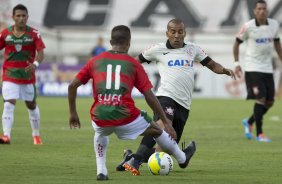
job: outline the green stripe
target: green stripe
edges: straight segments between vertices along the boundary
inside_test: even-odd
[[[28,51],[22,51],[20,52],[10,52],[7,58],[7,61],[26,61],[30,59],[31,57],[30,52]]]
[[[30,32],[31,29],[32,28],[26,25],[26,32]],[[9,32],[12,32],[13,28],[13,26],[9,26],[11,27],[8,27]]]
[[[37,97],[37,89],[35,85],[36,84],[33,84],[34,92],[34,96],[33,101],[35,101]]]
[[[25,34],[20,37],[19,38],[12,34],[10,34],[11,37],[12,38],[7,41],[6,42],[7,45],[12,46],[19,44],[23,46],[32,46],[33,44],[33,40],[32,36],[31,36],[27,34]]]
[[[100,120],[115,120],[124,119],[130,117],[130,113],[126,106],[117,106],[101,105],[97,105],[94,111],[95,117]]]
[[[12,32],[13,28],[13,26],[9,26],[11,27],[8,27],[8,31],[11,32]]]
[[[32,27],[26,26],[26,32],[30,32],[31,28]]]
[[[148,123],[152,123],[152,118],[148,115],[146,111],[141,110],[140,112],[142,117],[144,117],[144,118]]]
[[[101,59],[102,60],[97,60],[95,63],[95,71],[100,72],[107,72],[107,65],[111,64],[112,66],[113,74],[115,70],[115,69],[117,65],[121,65],[121,73],[130,76],[134,74],[135,70],[133,63],[131,63],[127,61],[121,60],[117,60]]]
[[[27,73],[24,68],[11,68],[6,70],[6,75],[11,78],[18,79],[31,79],[32,77],[32,73],[29,72]]]

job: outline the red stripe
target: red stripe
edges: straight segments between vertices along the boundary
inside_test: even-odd
[[[94,118],[92,114],[91,115],[92,119],[97,125],[101,127],[118,126],[125,125],[130,123],[136,119],[140,114],[140,111],[137,109],[135,109],[130,112],[131,116],[129,118],[113,120],[98,120]]]
[[[7,61],[9,62],[4,62],[3,67],[10,68],[24,68],[28,66],[28,61]]]

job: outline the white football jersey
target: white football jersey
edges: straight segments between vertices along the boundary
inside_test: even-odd
[[[203,61],[205,58],[210,59],[204,51],[198,46],[196,44],[190,43],[185,44],[183,48],[173,49],[171,47],[168,41],[167,43],[160,43],[152,46],[145,50],[141,55],[145,59],[149,62],[156,61],[161,78],[160,85],[156,94],[156,96],[166,96],[171,98],[181,105],[187,109],[190,109],[191,104],[192,100],[192,95],[194,87],[194,63]]]
[[[253,71],[267,73],[273,73],[272,57],[273,58],[272,52],[273,53],[274,40],[279,38],[279,25],[277,21],[267,18],[267,25],[263,25],[259,26],[254,18],[244,24],[237,35],[237,38],[242,41],[246,41],[247,47],[246,46],[245,67],[245,71]]]

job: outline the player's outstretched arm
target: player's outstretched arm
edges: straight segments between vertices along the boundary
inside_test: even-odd
[[[215,73],[220,74],[225,74],[236,80],[236,77],[234,72],[233,71],[233,70],[225,68],[220,64],[212,60],[208,62],[205,66]]]
[[[77,89],[82,83],[76,78],[69,84],[68,91],[68,95],[69,109],[70,115],[69,120],[69,124],[71,129],[74,128],[80,128],[81,125],[80,124],[79,118],[77,113],[76,104]]]
[[[159,102],[151,90],[148,90],[143,93],[143,94],[147,103],[150,107],[158,116],[162,121],[165,128],[165,130],[173,139],[177,139],[177,136],[175,131],[172,126],[172,122],[168,119],[167,118]]]

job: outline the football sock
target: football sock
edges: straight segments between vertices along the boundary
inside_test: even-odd
[[[249,119],[248,118],[248,123],[249,125],[253,125],[255,121],[255,119],[254,115],[253,113]],[[265,108],[265,110],[264,115],[268,110],[269,108]]]
[[[155,154],[156,149],[154,148],[150,148],[152,149],[149,149],[145,152],[143,160],[144,163],[147,163],[150,157],[154,152]]]
[[[256,123],[256,127],[257,135],[261,134],[263,132],[262,129],[263,120],[263,116],[267,110],[267,109],[264,105],[256,103],[255,102],[254,109],[254,116]]]
[[[38,106],[36,106],[36,108],[32,110],[30,109],[28,109],[29,117],[30,122],[32,130],[32,136],[39,136],[40,120],[40,114]]]
[[[138,159],[140,161],[147,162],[148,160],[148,159],[153,152],[154,154],[155,149],[152,147],[154,146],[156,142],[152,136],[146,135],[145,135],[142,140],[137,150],[137,152],[133,155],[136,155],[135,159]]]
[[[11,130],[13,125],[14,119],[14,113],[15,105],[11,104],[13,103],[8,102],[4,102],[4,105],[2,117],[2,123],[4,135],[9,137],[10,139],[11,135]]]
[[[250,125],[254,125],[252,124],[256,121],[255,120],[253,113],[249,119],[248,120],[248,124]]]
[[[163,150],[169,154],[173,155],[179,163],[184,163],[186,160],[186,156],[184,152],[179,148],[177,143],[175,142],[177,141],[172,140],[170,136],[164,131],[163,132],[159,137],[155,138],[155,139],[157,143]]]
[[[94,138],[94,149],[96,156],[97,171],[97,175],[101,173],[105,174],[103,175],[108,175],[108,173],[106,165],[106,155],[107,149],[109,142],[109,137],[107,136],[103,136],[99,134],[95,133]]]

